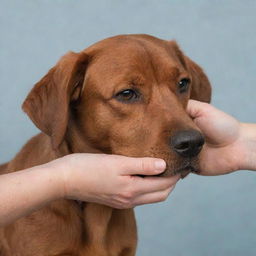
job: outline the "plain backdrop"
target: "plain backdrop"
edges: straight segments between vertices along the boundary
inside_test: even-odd
[[[176,39],[185,53],[204,68],[213,86],[213,104],[244,122],[255,122],[256,92],[256,32],[256,0],[228,0],[224,1],[210,0],[158,0],[101,0],[88,1],[76,0],[0,0],[0,162],[10,160],[27,140],[38,131],[32,123],[21,110],[20,106],[30,89],[56,62],[59,58],[69,50],[78,51],[101,39],[118,34],[137,33],[145,33],[166,39]],[[256,172],[241,171],[229,175],[216,177],[201,177],[192,174],[178,183],[175,190],[165,203],[143,206],[136,208],[139,234],[138,256],[217,256],[256,256],[256,250]]]

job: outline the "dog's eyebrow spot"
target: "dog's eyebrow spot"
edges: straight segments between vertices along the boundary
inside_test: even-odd
[[[129,79],[129,83],[133,85],[139,86],[143,86],[145,84],[145,80],[142,76],[138,75],[137,75],[135,76],[134,76]]]
[[[182,73],[179,68],[175,67],[172,67],[170,70],[170,78],[173,79],[174,79],[180,76],[181,72]]]

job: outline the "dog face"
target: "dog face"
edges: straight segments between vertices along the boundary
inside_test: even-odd
[[[162,158],[167,162],[167,168],[164,175],[171,175],[181,172],[185,175],[189,171],[197,169],[197,157],[204,143],[203,137],[185,111],[187,103],[190,98],[208,102],[210,101],[211,88],[208,80],[201,68],[182,53],[174,41],[166,41],[145,35],[129,35],[125,36],[118,36],[104,40],[92,46],[80,53],[67,53],[32,90],[23,104],[23,108],[38,127],[52,138],[53,147],[57,148],[64,142],[68,143],[73,152],[100,152],[139,157],[148,156]]]

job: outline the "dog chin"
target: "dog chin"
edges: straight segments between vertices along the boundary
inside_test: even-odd
[[[185,178],[188,174],[192,172],[195,173],[199,173],[198,164],[196,163],[188,163],[186,164],[181,166],[177,168],[171,167],[171,166],[167,164],[166,170],[158,176],[167,177],[174,176],[178,174],[182,175],[181,176],[181,178]]]

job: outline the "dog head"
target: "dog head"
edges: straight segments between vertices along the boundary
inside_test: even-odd
[[[103,40],[79,53],[69,52],[35,85],[23,104],[23,108],[38,128],[51,137],[53,147],[57,150],[62,143],[68,143],[71,152],[100,152],[138,157],[148,156],[162,158],[167,162],[167,168],[164,175],[171,175],[181,172],[187,172],[197,169],[197,157],[204,143],[204,139],[198,129],[186,113],[186,107],[189,99],[194,99],[209,102],[211,95],[211,89],[209,81],[201,68],[182,53],[175,41],[167,41],[146,35],[122,35]]]

